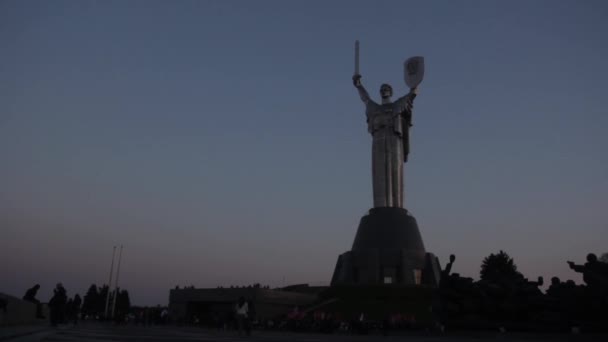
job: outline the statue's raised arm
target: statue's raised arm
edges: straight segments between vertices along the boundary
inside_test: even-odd
[[[395,101],[395,106],[400,114],[409,113],[411,117],[411,112],[413,108],[413,102],[417,95],[417,88],[411,88],[409,93],[401,97]]]
[[[361,82],[361,75],[355,74],[352,79],[353,79],[353,83],[355,87],[356,87],[359,93],[361,99],[367,106],[367,104],[370,100],[369,94],[363,86]]]

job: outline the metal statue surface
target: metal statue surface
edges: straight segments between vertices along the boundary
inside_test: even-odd
[[[413,101],[417,93],[417,86],[422,80],[424,69],[424,61],[421,56],[408,59],[405,63],[405,79],[410,89],[409,93],[392,102],[391,97],[393,93],[392,86],[383,83],[380,88],[381,102],[380,104],[373,101],[362,84],[359,72],[359,44],[358,40],[355,44],[355,73],[353,77],[353,83],[366,107],[366,114],[369,133],[373,136],[372,149],[372,171],[373,197],[374,207],[396,207],[403,208],[403,165],[407,160],[409,152],[409,129],[411,125]]]

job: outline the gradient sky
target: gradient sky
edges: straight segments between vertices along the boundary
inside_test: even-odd
[[[377,100],[380,83],[391,82],[398,96],[406,92],[402,61],[413,55],[425,55],[426,74],[415,104],[410,159],[405,169],[406,206],[418,220],[426,249],[438,255],[443,265],[451,252],[457,255],[454,271],[477,279],[482,258],[501,249],[510,254],[524,275],[581,279],[566,265],[566,259],[582,263],[587,252],[608,252],[608,86],[608,2],[598,1],[10,1],[0,2],[0,291],[19,296],[35,283],[43,285],[38,298],[48,300],[55,282],[62,281],[70,294],[83,294],[91,283],[107,283],[113,245],[125,244],[119,284],[130,291],[133,304],[167,304],[168,290],[178,284],[208,287],[261,283],[276,286],[295,283],[328,284],[338,255],[351,247],[360,218],[371,206],[371,138],[367,132],[363,107],[352,84],[354,40],[360,39],[363,83]]]

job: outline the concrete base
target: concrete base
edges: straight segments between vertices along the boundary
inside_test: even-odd
[[[331,286],[350,285],[420,285],[437,286],[439,282],[440,270],[438,259],[431,253],[426,253],[415,218],[402,208],[387,208],[373,208],[361,220],[351,251],[341,254],[338,259],[332,280]]]
[[[0,293],[0,299],[1,299],[7,302],[6,310],[0,308],[0,326],[21,325],[31,324],[36,323],[41,320],[36,318],[36,305],[32,303],[22,300],[13,296],[2,293]]]

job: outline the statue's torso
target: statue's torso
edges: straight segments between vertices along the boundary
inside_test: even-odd
[[[402,135],[402,118],[397,107],[394,103],[380,104],[370,102],[367,107],[366,111],[368,126],[368,131],[373,135],[378,132],[391,133],[399,135]]]

